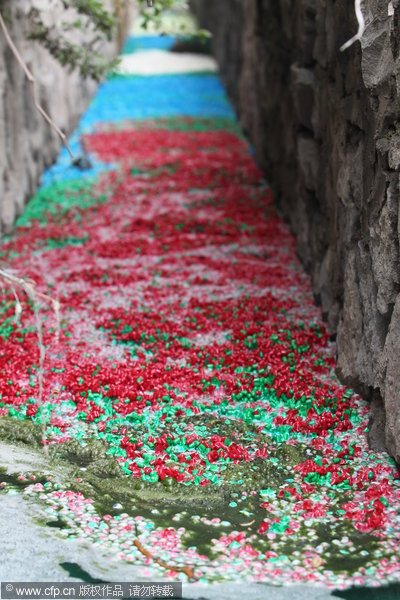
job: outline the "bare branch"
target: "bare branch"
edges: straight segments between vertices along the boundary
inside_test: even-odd
[[[46,121],[54,130],[59,136],[66,147],[72,159],[73,155],[66,136],[54,122],[45,110],[41,106],[38,102],[36,95],[35,78],[24,62],[9,33],[1,13],[0,14],[0,26],[3,32],[9,46],[17,61],[23,70],[28,81],[31,85],[31,90],[32,96],[35,106],[38,111]]]
[[[60,302],[36,290],[35,285],[33,281],[20,278],[0,268],[0,278],[7,282],[13,293],[16,301],[15,310],[15,322],[18,322],[22,308],[15,286],[22,288],[31,300],[33,304],[33,308],[35,319],[36,329],[38,337],[38,344],[40,353],[38,375],[39,390],[38,405],[41,409],[43,406],[43,382],[44,374],[45,348],[43,336],[43,326],[37,299],[41,298],[51,304],[55,312],[57,324],[56,331],[56,340],[58,343],[60,328]],[[42,416],[42,441],[45,442],[46,438],[46,427]],[[45,445],[45,450],[47,453],[47,448]]]
[[[11,284],[10,287],[13,289],[13,285],[16,285],[20,287],[29,295],[34,291],[35,296],[41,298],[46,301],[52,305],[56,315],[58,314],[60,309],[60,305],[59,301],[52,298],[36,290],[34,286],[35,285],[33,281],[20,278],[7,271],[0,269],[0,278],[3,279]],[[14,295],[15,295],[15,291],[13,290]]]
[[[14,286],[10,285],[13,294],[15,298],[15,314],[14,321],[17,325],[19,322],[20,316],[22,312],[22,306],[20,302],[19,298]]]

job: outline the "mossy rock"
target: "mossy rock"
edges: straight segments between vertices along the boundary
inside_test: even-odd
[[[114,478],[121,476],[121,469],[113,456],[107,455],[107,448],[102,440],[94,439],[83,442],[76,440],[71,440],[58,446],[55,455],[58,459],[66,460],[70,464],[85,468],[90,472],[94,474],[99,478],[105,479]]]
[[[248,440],[251,439],[259,434],[255,425],[247,423],[244,421],[232,418],[233,417],[227,418],[221,417],[211,412],[207,412],[196,415],[191,422],[196,427],[206,427],[209,434],[212,435],[217,432],[219,436],[232,438],[239,443],[244,437]],[[192,418],[185,416],[179,418],[175,417],[174,422],[178,424],[189,420]]]
[[[286,469],[292,470],[294,466],[298,465],[308,459],[312,458],[312,454],[307,454],[308,446],[299,443],[295,445],[284,443],[278,445],[271,443],[270,448],[269,459],[273,458],[278,459],[279,465]]]
[[[22,444],[31,446],[37,448],[42,446],[43,431],[40,425],[29,420],[22,420],[9,417],[0,417],[0,440],[17,444]]]

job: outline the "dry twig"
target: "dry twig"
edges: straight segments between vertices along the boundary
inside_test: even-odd
[[[149,551],[144,548],[137,538],[133,543],[144,556],[152,560],[158,564],[163,568],[171,571],[185,573],[190,580],[196,580],[197,578],[194,573],[193,567],[189,566],[180,567],[180,566],[169,565],[162,560],[158,558],[153,556]]]
[[[58,343],[60,328],[60,302],[36,290],[34,281],[29,280],[25,280],[14,275],[0,268],[0,278],[8,284],[15,298],[15,322],[18,322],[22,311],[22,307],[17,293],[15,287],[22,288],[33,303],[33,308],[38,339],[38,343],[40,355],[39,360],[38,379],[39,389],[38,404],[40,408],[43,406],[43,378],[44,372],[45,350],[43,335],[42,321],[40,315],[37,299],[41,298],[53,306],[56,317],[57,324],[56,331],[56,340]],[[42,418],[42,440],[45,441],[45,426]]]

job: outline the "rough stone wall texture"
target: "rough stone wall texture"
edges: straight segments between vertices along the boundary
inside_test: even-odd
[[[30,87],[21,69],[6,43],[3,35],[0,31],[0,233],[9,231],[18,215],[22,212],[25,203],[34,193],[43,170],[53,162],[57,155],[61,145],[58,137],[34,108]],[[26,40],[25,34],[29,29],[29,20],[28,13],[32,5],[45,9],[46,24],[51,26],[59,24],[65,15],[60,0],[3,0],[4,13],[12,17],[9,27],[10,33],[24,60],[36,79],[37,98],[39,102],[63,131],[70,134],[96,88],[96,84],[90,80],[84,80],[76,73],[70,73],[51,57],[49,53],[37,43]],[[104,51],[105,55],[112,57],[117,51],[117,42],[105,44]],[[106,8],[113,9],[113,0],[104,1]],[[128,20],[124,14],[124,21]]]
[[[363,6],[367,27],[362,41],[341,54],[339,47],[358,30],[352,2],[344,0],[192,0],[201,22],[214,33],[214,50],[245,130],[254,145],[258,161],[266,171],[280,206],[297,236],[299,254],[311,275],[316,296],[332,331],[337,333],[338,372],[342,380],[373,401],[369,440],[375,448],[382,444],[382,432],[389,452],[400,462],[400,293],[399,227],[400,117],[400,0],[394,0],[389,11],[387,0],[364,0]]]

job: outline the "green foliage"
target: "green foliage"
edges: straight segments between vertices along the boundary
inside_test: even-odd
[[[93,24],[96,29],[104,34],[109,41],[112,37],[113,31],[116,23],[115,21],[115,17],[105,10],[101,0],[62,0],[65,9],[75,8],[78,14],[86,15]]]
[[[140,12],[144,29],[148,29],[150,24],[156,28],[159,28],[161,25],[162,15],[164,11],[173,8],[178,4],[187,6],[185,5],[188,3],[177,0],[153,0],[153,7],[150,9],[147,8],[147,2],[145,1],[141,3],[141,8]]]
[[[163,34],[170,34],[178,37],[181,43],[188,42],[192,43],[196,41],[201,49],[201,43],[206,48],[211,36],[209,31],[202,29],[198,29],[196,21],[190,13],[188,4],[188,0],[153,0],[153,8],[148,8],[146,0],[143,0],[140,6],[140,25],[145,29],[151,29]]]
[[[104,77],[105,73],[116,65],[116,61],[109,61],[102,56],[101,49],[103,43],[112,39],[117,25],[115,17],[105,9],[101,0],[61,0],[65,13],[66,18],[57,29],[46,26],[40,9],[32,7],[29,16],[31,27],[27,37],[42,44],[61,65],[68,67],[72,71],[77,69],[84,78],[89,77],[99,81]],[[89,31],[80,44],[75,43],[68,39],[68,32],[73,31]],[[75,15],[79,18],[71,19]]]
[[[73,71],[78,71],[84,78],[89,77],[99,81],[118,64],[118,59],[111,61],[106,59],[102,53],[104,42],[112,40],[121,24],[117,20],[118,9],[133,3],[139,3],[141,19],[144,28],[160,29],[162,25],[162,17],[164,12],[176,8],[187,8],[188,0],[153,0],[153,7],[149,8],[146,0],[114,0],[115,14],[105,9],[103,0],[58,0],[65,11],[65,17],[57,27],[47,25],[43,10],[32,1],[32,7],[28,15],[30,27],[26,34],[28,39],[35,41],[43,45],[59,63]],[[9,26],[12,22],[11,12],[12,0],[0,0],[0,11]],[[81,32],[79,44],[71,39],[71,32]],[[197,32],[196,36],[201,37],[204,32]],[[185,24],[181,27],[185,31]]]

